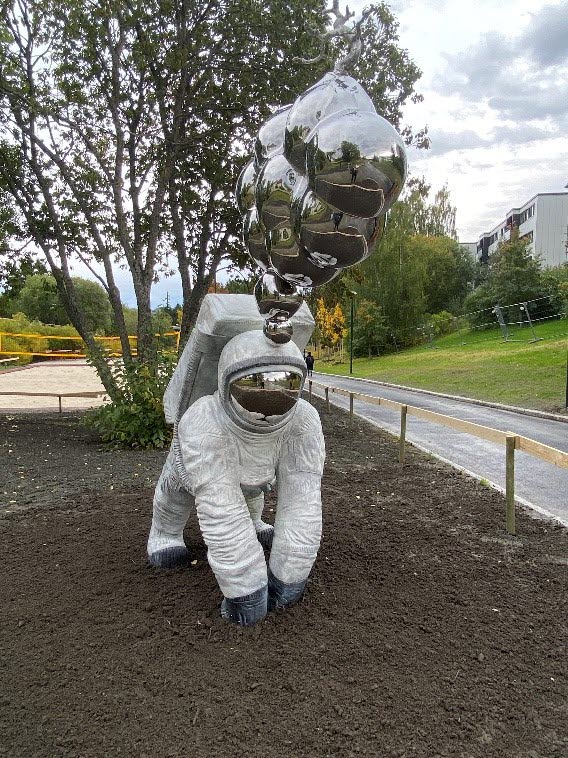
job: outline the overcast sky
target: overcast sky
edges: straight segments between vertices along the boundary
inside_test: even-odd
[[[417,129],[427,124],[432,142],[430,151],[409,151],[411,174],[425,177],[434,192],[447,182],[453,204],[457,207],[457,226],[460,242],[472,242],[502,220],[508,210],[524,203],[537,193],[562,191],[568,182],[568,0],[543,2],[539,0],[479,0],[467,3],[445,0],[393,0],[390,4],[400,23],[400,42],[424,73],[416,88],[424,97],[423,103],[406,107],[405,121]],[[159,306],[168,290],[171,302],[181,301],[181,292],[178,277],[162,280],[153,290],[153,307]],[[359,13],[368,2],[352,0],[349,7]],[[123,299],[134,305],[134,299],[125,287]]]
[[[447,182],[453,204],[457,207],[457,225],[460,242],[474,241],[501,220],[510,208],[521,205],[537,193],[563,191],[568,181],[568,0],[543,2],[539,0],[480,0],[464,3],[447,0],[394,0],[390,4],[400,23],[400,42],[424,73],[416,88],[424,97],[423,103],[409,106],[405,112],[406,121],[416,128],[428,124],[432,143],[429,151],[409,151],[411,174],[425,177],[435,191]],[[349,6],[358,11],[366,4],[357,0]]]

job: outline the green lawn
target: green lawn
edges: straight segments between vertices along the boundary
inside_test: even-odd
[[[465,331],[438,339],[431,346],[408,349],[398,353],[371,359],[355,358],[353,364],[353,375],[392,383],[530,408],[545,410],[562,411],[565,405],[568,339],[568,321],[564,319],[545,323],[535,327],[536,334],[542,341],[530,342],[531,332],[525,328],[511,334],[516,341],[504,342],[498,329],[479,332]],[[316,370],[322,372],[349,375],[349,363],[347,354],[344,363],[326,362],[322,359],[316,362]]]

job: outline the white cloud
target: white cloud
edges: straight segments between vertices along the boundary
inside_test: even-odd
[[[446,182],[457,210],[458,233],[463,241],[472,241],[499,222],[511,207],[520,205],[539,192],[562,191],[568,180],[568,145],[565,136],[568,130],[568,1],[540,2],[536,0],[482,0],[466,5],[447,1],[441,7],[425,0],[413,0],[408,4],[400,4],[401,42],[424,72],[417,89],[424,95],[424,103],[408,106],[405,119],[416,128],[428,123],[432,142],[431,151],[409,151],[411,173],[426,178],[435,191]]]

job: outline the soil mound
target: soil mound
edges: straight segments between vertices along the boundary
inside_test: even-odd
[[[304,599],[297,607],[270,616],[254,629],[238,629],[219,617],[220,594],[209,568],[195,517],[191,518],[185,534],[195,560],[187,570],[157,570],[145,563],[145,544],[151,516],[152,489],[166,453],[108,452],[70,415],[13,416],[0,419],[0,444],[4,478],[0,538],[2,556],[0,648],[0,754],[8,756],[180,756],[196,758],[322,758],[326,756],[559,758],[568,755],[566,633],[567,533],[556,525],[518,514],[518,538],[505,535],[503,496],[414,450],[402,468],[397,461],[397,442],[359,419],[350,430],[344,413],[323,414],[328,454],[324,483],[324,541]]]

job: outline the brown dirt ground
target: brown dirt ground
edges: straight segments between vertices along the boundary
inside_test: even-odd
[[[325,533],[320,554],[302,604],[269,617],[254,629],[238,629],[219,618],[220,594],[208,565],[195,518],[190,519],[186,535],[197,562],[186,570],[160,571],[146,565],[145,542],[151,514],[152,482],[157,478],[165,453],[108,452],[80,425],[78,415],[20,415],[0,418],[3,506],[0,517],[0,550],[4,557],[0,587],[0,754],[8,756],[181,756],[193,758],[319,758],[324,756],[557,758],[568,756],[566,624],[567,531],[519,513],[517,538],[505,535],[503,496],[414,450],[403,468],[397,462],[397,442],[359,419],[350,431],[342,411],[324,417],[328,454],[323,490]]]

